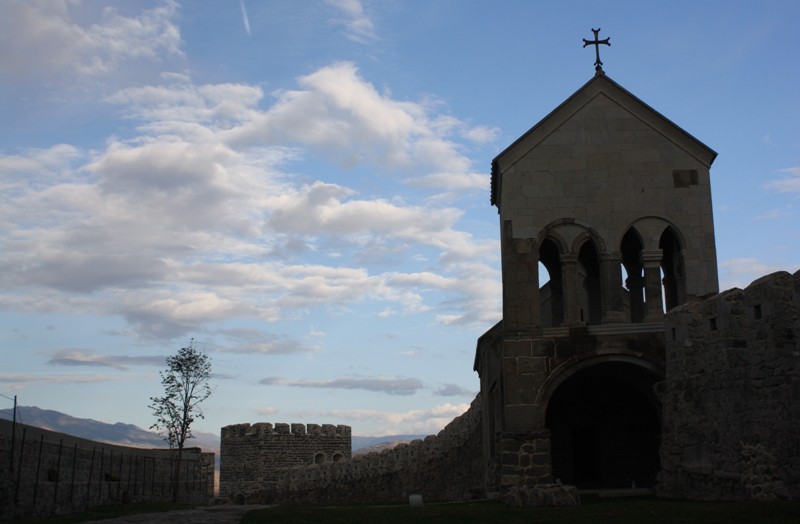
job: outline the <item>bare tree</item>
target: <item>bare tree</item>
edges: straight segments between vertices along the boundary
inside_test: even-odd
[[[176,355],[170,356],[166,359],[167,369],[160,372],[161,382],[164,389],[164,397],[150,397],[150,406],[157,420],[151,427],[159,432],[170,445],[170,449],[177,450],[177,458],[173,489],[173,500],[177,501],[179,486],[179,474],[185,440],[194,438],[191,432],[191,424],[197,419],[205,418],[199,405],[213,393],[210,384],[211,362],[210,357],[196,349],[194,338],[189,345],[180,349]]]

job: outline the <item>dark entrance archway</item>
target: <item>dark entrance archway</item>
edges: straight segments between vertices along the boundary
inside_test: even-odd
[[[579,370],[559,385],[549,401],[546,414],[546,425],[551,432],[551,439],[553,475],[564,483],[573,484],[581,488],[623,488],[652,486],[659,467],[658,449],[660,437],[660,409],[652,388],[658,379],[652,372],[633,364],[618,362],[605,362]]]

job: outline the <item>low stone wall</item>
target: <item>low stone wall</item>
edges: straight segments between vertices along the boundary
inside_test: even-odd
[[[441,501],[464,500],[483,496],[483,470],[481,456],[480,404],[477,398],[468,411],[455,419],[438,434],[384,451],[355,457],[351,460],[331,464],[291,468],[284,471],[271,496],[277,501],[302,504],[340,503],[407,502],[410,494],[420,494],[425,501]]]
[[[83,511],[95,506],[113,503],[127,503],[151,501],[171,501],[177,454],[169,449],[144,449],[119,446],[88,440],[17,423],[15,429],[10,421],[0,419],[0,518],[4,519],[25,516],[44,516]],[[181,502],[205,504],[213,497],[214,483],[214,453],[201,453],[199,448],[184,449],[181,462],[179,498]]]
[[[747,499],[800,498],[800,272],[793,275],[781,272],[759,278],[744,290],[732,289],[702,302],[689,303],[668,313],[666,320],[666,380],[657,386],[663,405],[661,465],[657,489],[659,495],[669,497],[728,500]]]

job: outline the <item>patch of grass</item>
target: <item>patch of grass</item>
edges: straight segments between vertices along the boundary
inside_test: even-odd
[[[516,524],[569,524],[573,523],[658,524],[664,523],[701,524],[755,523],[762,524],[797,524],[800,520],[800,501],[783,502],[738,502],[734,503],[681,501],[652,498],[586,498],[582,506],[573,508],[509,508],[498,502],[487,501],[441,504],[427,504],[423,507],[411,507],[407,505],[326,507],[281,506],[248,513],[241,522],[247,524],[269,523],[274,524],[307,524],[311,522],[322,524],[406,524],[412,522],[416,524],[482,524],[489,523]]]
[[[120,504],[96,507],[84,512],[45,517],[34,517],[18,518],[11,520],[16,524],[70,524],[87,522],[91,521],[115,518],[127,515],[147,513],[162,513],[175,510],[191,508],[195,506],[182,504],[174,504],[166,502],[152,502],[154,503]]]

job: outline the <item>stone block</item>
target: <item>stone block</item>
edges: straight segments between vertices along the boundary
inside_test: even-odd
[[[528,357],[532,356],[532,341],[529,339],[523,339],[521,340],[505,340],[503,343],[503,352],[506,357]]]
[[[508,431],[517,432],[521,432],[534,429],[535,425],[535,411],[533,406],[528,403],[523,405],[507,405],[505,408],[505,426]]]
[[[551,339],[537,339],[532,341],[532,348],[531,355],[535,357],[550,357],[554,356],[555,352],[555,341]]]
[[[523,374],[529,374],[534,373],[541,370],[540,359],[529,357],[520,357],[517,361],[518,369],[518,373]]]
[[[508,453],[512,453],[517,454],[520,450],[522,445],[522,441],[512,437],[503,437],[501,441],[502,451],[504,455]]]
[[[509,377],[513,376],[517,376],[518,372],[517,358],[503,358],[503,371],[504,375]]]

